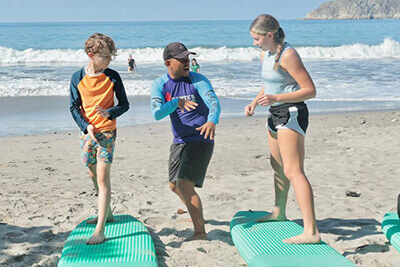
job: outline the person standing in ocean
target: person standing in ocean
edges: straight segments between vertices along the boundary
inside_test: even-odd
[[[262,14],[253,21],[250,26],[250,33],[254,41],[254,45],[261,48],[261,55],[263,87],[257,96],[244,110],[246,116],[252,116],[257,106],[270,106],[267,125],[269,146],[271,155],[270,160],[274,173],[275,195],[275,205],[271,214],[260,218],[256,222],[263,222],[281,220],[286,220],[286,206],[290,181],[293,185],[295,193],[304,221],[304,232],[297,236],[284,240],[284,242],[298,244],[317,243],[321,241],[316,223],[313,192],[310,184],[304,172],[305,145],[304,144],[306,131],[308,126],[308,109],[304,101],[316,97],[316,90],[311,77],[305,68],[299,55],[296,50],[284,41],[285,34],[278,21],[272,15]]]
[[[200,73],[200,68],[199,64],[198,64],[196,59],[194,57],[191,61],[191,71],[198,73]]]
[[[219,101],[208,79],[203,75],[189,71],[189,55],[196,53],[188,51],[182,43],[174,42],[166,46],[163,53],[164,63],[168,70],[166,74],[155,80],[151,88],[151,107],[154,118],[159,121],[169,115],[171,121],[174,138],[170,148],[169,169],[169,187],[182,201],[187,207],[194,226],[194,235],[187,240],[207,239],[204,222],[202,202],[195,189],[203,187],[206,172],[213,153],[215,129],[219,121],[220,109]]]
[[[132,55],[129,55],[128,62],[128,70],[129,72],[136,71],[137,69],[137,67],[135,61],[132,57]]]

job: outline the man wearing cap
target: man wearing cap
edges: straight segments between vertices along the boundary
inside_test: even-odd
[[[174,42],[165,47],[163,55],[164,63],[168,70],[166,74],[154,81],[151,88],[151,107],[154,118],[160,120],[169,115],[171,122],[174,139],[170,148],[169,169],[169,185],[171,190],[178,195],[189,211],[194,227],[194,235],[187,240],[207,239],[204,223],[202,204],[199,195],[195,192],[195,187],[202,187],[208,165],[212,156],[214,145],[215,128],[219,120],[220,110],[220,104],[208,79],[201,74],[189,71],[189,55],[195,53],[189,51],[182,43]]]

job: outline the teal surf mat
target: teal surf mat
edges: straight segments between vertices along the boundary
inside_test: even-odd
[[[125,267],[129,266],[148,267],[157,267],[157,261],[155,249],[153,241],[151,237],[143,223],[129,215],[114,215],[114,222],[107,223],[105,229],[105,234],[107,238],[104,243],[96,245],[87,245],[86,242],[92,235],[95,229],[96,225],[86,223],[86,220],[79,224],[71,233],[66,242],[62,252],[58,267],[90,267],[94,266],[99,267]]]
[[[400,251],[400,220],[398,214],[394,212],[388,212],[390,213],[386,213],[382,221],[382,229],[387,238],[393,247],[399,251]]]
[[[282,240],[301,234],[304,230],[301,226],[291,221],[283,221],[256,223],[254,221],[259,218],[268,214],[267,212],[257,211],[241,211],[234,215],[230,225],[232,238],[235,245],[246,262],[250,267],[267,266],[334,266],[355,266],[352,262],[345,258],[340,253],[323,242],[319,244],[305,244],[297,245],[284,243]]]

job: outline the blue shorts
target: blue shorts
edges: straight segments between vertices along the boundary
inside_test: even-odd
[[[290,129],[294,130],[304,136],[308,127],[309,114],[307,106],[303,101],[298,103],[287,103],[277,106],[272,106],[269,111],[267,126],[270,131],[274,133],[281,129]]]
[[[116,137],[116,130],[112,130],[110,131],[96,133],[95,136],[98,141],[98,143],[91,139],[89,135],[82,132],[80,132],[80,144],[82,152],[81,153],[81,159],[83,164],[87,167],[95,164],[99,161],[107,164],[112,163]]]

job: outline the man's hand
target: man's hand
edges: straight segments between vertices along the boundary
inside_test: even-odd
[[[198,131],[200,131],[200,135],[203,135],[204,133],[204,139],[208,139],[206,138],[210,137],[210,140],[214,140],[216,125],[212,122],[210,121],[197,128],[195,129]]]
[[[262,95],[257,98],[257,103],[262,106],[269,106],[277,102],[276,95],[270,95],[266,94],[268,95]]]
[[[188,111],[196,109],[196,107],[199,105],[196,102],[183,99],[179,99],[178,104],[178,106],[183,114],[184,110]]]
[[[109,112],[105,109],[101,107],[96,105],[95,107],[96,111],[100,114],[101,117],[106,118],[108,119],[110,116]]]
[[[93,140],[98,143],[98,141],[95,136],[94,130],[94,126],[92,125],[88,125],[87,127],[87,131],[92,140]]]

